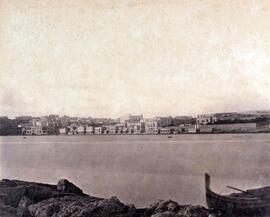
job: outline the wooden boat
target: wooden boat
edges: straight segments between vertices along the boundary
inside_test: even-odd
[[[242,191],[242,193],[236,193],[229,195],[221,195],[214,192],[210,189],[210,176],[207,174],[205,174],[206,201],[209,209],[213,210],[215,212],[219,212],[223,216],[248,216],[246,217],[255,216],[270,216],[270,187],[266,187],[258,189],[254,189],[245,191]]]

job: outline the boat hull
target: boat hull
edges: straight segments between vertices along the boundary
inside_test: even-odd
[[[224,216],[233,216],[237,217],[241,216],[245,216],[249,217],[254,216],[270,216],[270,203],[269,199],[267,200],[259,198],[240,198],[220,195],[214,192],[210,189],[210,176],[206,178],[206,201],[209,209],[212,210],[217,213],[217,212]]]

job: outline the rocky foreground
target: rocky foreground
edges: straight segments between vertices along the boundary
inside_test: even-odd
[[[201,206],[181,205],[171,200],[163,201],[159,201],[146,208],[139,209],[132,205],[122,203],[117,197],[112,197],[108,199],[94,197],[83,193],[83,191],[72,183],[65,179],[62,179],[58,181],[57,185],[53,185],[15,180],[10,180],[4,179],[0,181],[0,216],[3,217],[208,217],[209,213],[207,209]]]

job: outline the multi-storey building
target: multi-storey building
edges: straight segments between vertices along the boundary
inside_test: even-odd
[[[25,135],[43,135],[42,127],[40,126],[32,126],[28,124],[29,125],[24,125],[22,128],[22,134]]]
[[[29,120],[29,124],[32,126],[42,126],[41,119],[39,118],[33,118]]]
[[[159,128],[159,133],[162,134],[170,134],[171,133],[171,129],[167,127],[163,128]]]
[[[163,127],[161,128],[171,126],[173,122],[173,118],[170,116],[168,117],[158,117],[156,118],[158,122],[158,127]]]
[[[149,119],[145,119],[145,133],[148,134],[158,134],[158,122],[156,118],[151,118]]]
[[[116,134],[117,132],[117,126],[115,125],[109,125],[108,128],[108,134]]]
[[[85,132],[85,127],[81,125],[79,125],[76,130],[77,134],[84,134]]]
[[[117,130],[117,134],[127,134],[128,132],[128,130],[127,123],[118,123],[117,125],[116,123]]]
[[[127,125],[128,133],[131,134],[140,134],[145,132],[145,122],[142,120],[138,122],[134,122],[130,123],[131,122],[126,123]]]
[[[196,123],[196,118],[191,116],[177,116],[173,118],[172,121],[172,126],[187,125],[195,125]]]
[[[94,129],[93,126],[86,126],[85,130],[86,134],[93,134],[94,133]]]
[[[77,133],[77,129],[79,126],[75,123],[72,124],[67,127],[67,133],[70,135],[76,135]]]
[[[102,127],[95,127],[94,129],[94,133],[97,134],[102,134]]]
[[[197,124],[199,125],[203,125],[212,124],[216,122],[217,120],[216,116],[212,115],[201,115],[197,116]]]
[[[140,115],[129,115],[127,122],[132,123],[137,123],[143,120],[143,115],[142,114]]]

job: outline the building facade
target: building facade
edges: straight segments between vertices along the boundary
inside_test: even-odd
[[[94,127],[92,126],[88,126],[88,124],[85,128],[86,135],[87,134],[93,134],[94,132]]]
[[[212,115],[201,115],[197,116],[197,124],[200,125],[214,124],[217,120],[216,116]]]
[[[158,121],[154,118],[152,119],[146,119],[145,122],[145,133],[148,134],[158,134]]]
[[[59,134],[67,134],[66,128],[60,128],[59,130]]]
[[[94,129],[94,133],[98,135],[102,134],[102,127],[95,127]]]
[[[22,128],[22,135],[43,135],[42,127],[40,126],[34,126],[28,125],[23,127]]]

